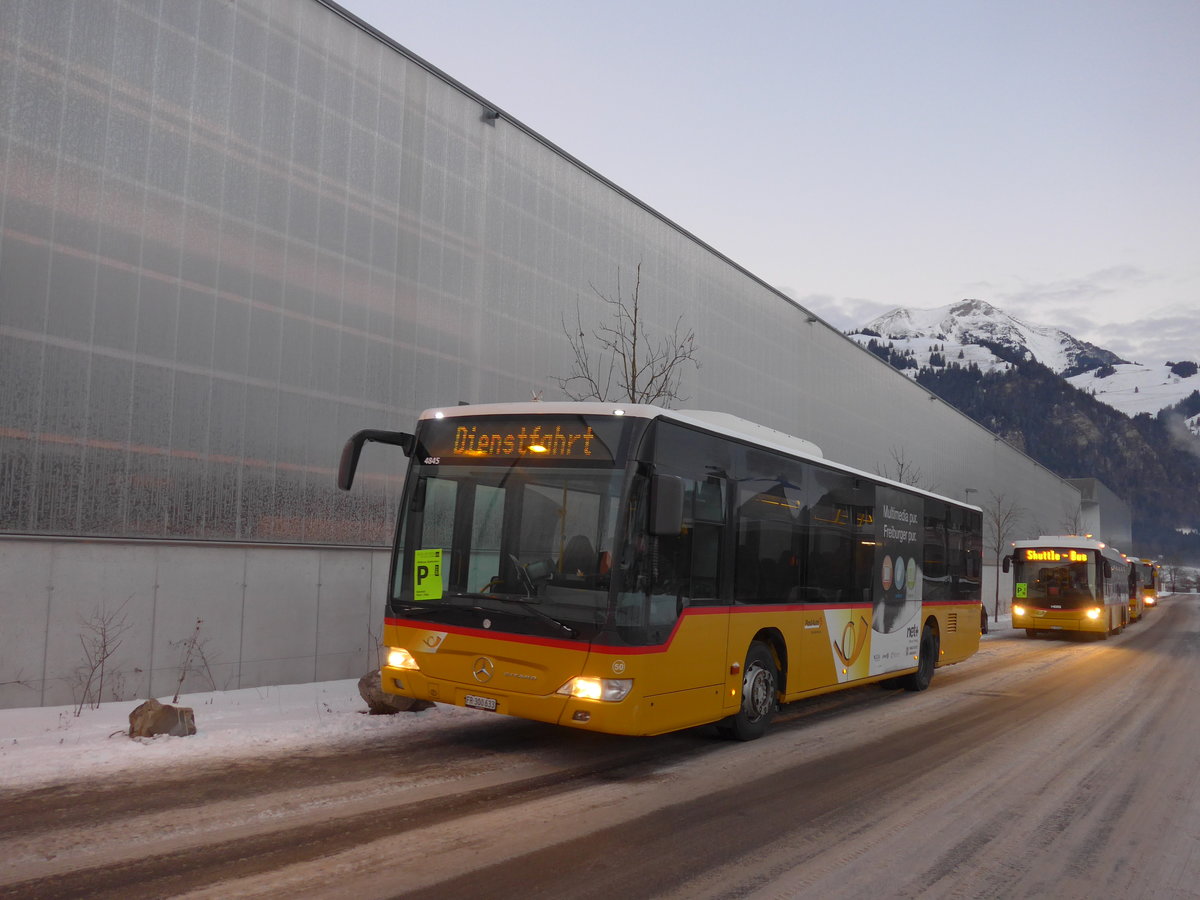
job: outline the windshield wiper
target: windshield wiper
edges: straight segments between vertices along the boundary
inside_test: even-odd
[[[483,599],[518,605],[525,610],[560,629],[566,635],[573,638],[578,636],[579,632],[570,626],[540,609],[535,605],[536,601],[524,598],[487,593],[460,592],[452,595],[469,599]]]

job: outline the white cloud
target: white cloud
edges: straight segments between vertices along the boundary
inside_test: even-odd
[[[862,298],[840,298],[825,294],[811,294],[795,298],[801,305],[815,313],[838,330],[845,331],[857,328],[874,318],[897,307],[896,303],[882,303]],[[794,293],[782,288],[780,289],[794,297]]]

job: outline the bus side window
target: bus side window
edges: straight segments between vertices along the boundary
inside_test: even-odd
[[[735,600],[748,603],[769,603],[784,602],[795,593],[799,583],[798,548],[799,544],[798,509],[790,505],[779,480],[770,478],[756,479],[739,484],[737,542],[735,558]]]
[[[807,550],[806,588],[811,602],[832,603],[864,602],[870,599],[874,562],[874,486],[852,476],[813,466],[808,481],[806,520],[804,527]]]
[[[658,575],[653,593],[674,593],[680,599],[681,607],[719,603],[721,572],[720,560],[725,513],[725,484],[720,478],[711,477],[702,482],[684,477],[684,526],[678,536],[656,538],[659,544]]]

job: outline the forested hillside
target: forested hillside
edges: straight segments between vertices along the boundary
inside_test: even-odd
[[[1182,417],[1200,404],[1200,396],[1188,397],[1179,407],[1161,411],[1156,418],[1146,414],[1129,417],[1072,386],[1048,367],[1011,355],[1012,369],[985,373],[976,366],[925,367],[915,376],[918,382],[1060,476],[1069,478],[1096,477],[1129,503],[1132,512],[1134,547],[1121,550],[1178,564],[1200,565],[1200,440],[1182,427]]]

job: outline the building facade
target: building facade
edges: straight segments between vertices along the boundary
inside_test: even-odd
[[[1132,551],[1132,515],[1129,505],[1098,479],[1092,478],[1067,479],[1080,493],[1080,525],[1076,533],[1089,533],[1121,550]]]
[[[469,89],[326,0],[199,0],[187,3],[0,0],[0,540],[0,707],[75,703],[89,690],[88,642],[119,633],[104,699],[160,695],[179,680],[197,690],[357,676],[374,665],[390,527],[402,478],[399,454],[367,452],[354,493],[338,492],[333,476],[342,442],[358,428],[406,428],[424,407],[457,403],[561,398],[553,380],[571,371],[565,324],[603,322],[608,304],[640,272],[640,300],[651,329],[670,330],[680,318],[696,334],[700,367],[684,373],[682,405],[728,412],[813,440],[830,458],[885,475],[898,454],[922,474],[923,486],[978,503],[1006,495],[1028,513],[1029,534],[1048,533],[1078,514],[1079,492],[902,376],[779,292]],[[196,634],[205,650],[202,666],[183,651]]]

